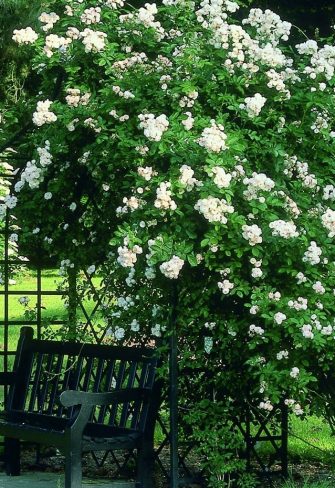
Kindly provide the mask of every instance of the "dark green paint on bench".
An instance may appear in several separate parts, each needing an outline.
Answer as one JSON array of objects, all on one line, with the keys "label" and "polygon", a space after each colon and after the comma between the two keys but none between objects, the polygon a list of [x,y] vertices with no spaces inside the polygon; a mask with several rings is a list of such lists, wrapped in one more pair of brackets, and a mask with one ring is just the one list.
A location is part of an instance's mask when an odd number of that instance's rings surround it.
[{"label": "dark green paint on bench", "polygon": [[0,435],[5,436],[5,462],[7,475],[20,475],[20,439],[47,445],[54,445],[65,454],[65,488],[80,488],[82,476],[81,458],[83,452],[135,449],[137,453],[137,472],[136,487],[141,488],[153,488],[152,474],[154,461],[153,441],[155,424],[160,402],[160,385],[156,378],[157,359],[155,350],[149,348],[123,347],[40,340],[33,338],[33,328],[23,326],[15,358],[13,372],[0,374],[0,384],[11,384],[5,410],[0,416]]}]

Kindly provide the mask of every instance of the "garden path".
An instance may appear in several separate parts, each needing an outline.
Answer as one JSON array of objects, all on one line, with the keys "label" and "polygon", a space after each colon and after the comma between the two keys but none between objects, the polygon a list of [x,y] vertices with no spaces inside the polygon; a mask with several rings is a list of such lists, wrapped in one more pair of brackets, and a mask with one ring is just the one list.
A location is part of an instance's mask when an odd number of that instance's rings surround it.
[{"label": "garden path", "polygon": [[[0,472],[0,488],[64,488],[64,481],[63,476],[58,473],[40,472],[34,472],[24,473],[20,476],[8,477],[3,473]],[[97,481],[92,479],[84,478],[82,484],[84,488],[108,488],[130,488],[134,488],[134,483],[124,482],[116,482],[112,483],[108,480],[99,480]]]}]

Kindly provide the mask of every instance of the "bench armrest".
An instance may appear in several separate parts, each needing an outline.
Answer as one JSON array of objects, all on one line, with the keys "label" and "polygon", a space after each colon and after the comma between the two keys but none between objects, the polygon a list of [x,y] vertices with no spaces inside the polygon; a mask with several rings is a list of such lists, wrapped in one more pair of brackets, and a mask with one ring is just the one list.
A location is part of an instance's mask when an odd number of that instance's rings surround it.
[{"label": "bench armrest", "polygon": [[14,383],[15,379],[15,373],[13,372],[0,372],[0,385],[10,385]]},{"label": "bench armrest", "polygon": [[65,390],[60,396],[60,403],[65,407],[71,407],[80,406],[78,413],[72,418],[66,430],[68,435],[77,440],[81,439],[84,429],[90,418],[94,407],[99,405],[102,406],[112,404],[113,402],[120,403],[126,403],[130,401],[143,400],[147,400],[152,390],[143,388],[133,388],[129,389],[125,389],[104,393],[99,393],[85,392],[73,390]]},{"label": "bench armrest", "polygon": [[143,388],[128,388],[130,389],[113,390],[115,391],[104,393],[97,393],[69,390],[64,391],[60,396],[60,401],[63,406],[70,407],[78,405],[91,406],[103,406],[112,404],[113,402],[120,403],[125,403],[130,401],[143,400],[148,400],[148,399],[152,390]]}]

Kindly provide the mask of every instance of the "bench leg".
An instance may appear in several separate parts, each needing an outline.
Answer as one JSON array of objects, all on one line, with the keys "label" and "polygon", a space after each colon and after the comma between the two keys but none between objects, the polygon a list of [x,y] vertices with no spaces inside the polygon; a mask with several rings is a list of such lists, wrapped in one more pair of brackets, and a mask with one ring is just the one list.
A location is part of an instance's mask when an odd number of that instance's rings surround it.
[{"label": "bench leg", "polygon": [[4,448],[5,468],[6,474],[10,476],[16,476],[20,475],[20,442],[18,439],[8,438],[6,437],[4,440]]},{"label": "bench leg", "polygon": [[154,488],[153,477],[154,459],[154,455],[153,442],[149,441],[145,441],[138,450],[137,469],[137,473],[136,488]]},{"label": "bench leg", "polygon": [[65,488],[82,488],[82,455],[81,451],[74,450],[66,452],[65,457]]}]

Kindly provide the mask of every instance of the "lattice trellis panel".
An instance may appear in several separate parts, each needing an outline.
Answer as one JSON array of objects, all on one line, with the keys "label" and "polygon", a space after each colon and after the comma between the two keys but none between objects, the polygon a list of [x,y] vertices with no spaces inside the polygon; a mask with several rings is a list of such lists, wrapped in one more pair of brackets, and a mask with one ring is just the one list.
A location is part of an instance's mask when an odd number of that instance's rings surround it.
[{"label": "lattice trellis panel", "polygon": [[[11,369],[20,327],[27,325],[34,327],[36,336],[41,338],[43,322],[44,300],[48,297],[56,297],[60,301],[65,293],[56,289],[45,289],[44,284],[44,274],[41,268],[31,267],[28,260],[18,255],[13,235],[17,234],[20,229],[8,210],[4,220],[0,225],[0,311],[0,330],[2,347],[0,351],[0,365],[1,371],[10,371]],[[6,165],[7,171],[0,174],[0,192],[10,185],[15,176],[10,166]],[[63,317],[48,317],[49,326],[62,326],[65,322]],[[20,287],[20,277],[29,274],[29,287]],[[24,304],[29,302],[35,311],[24,309]],[[22,305],[22,313],[17,313],[19,301]],[[5,387],[2,397],[5,401],[7,391]]]}]

